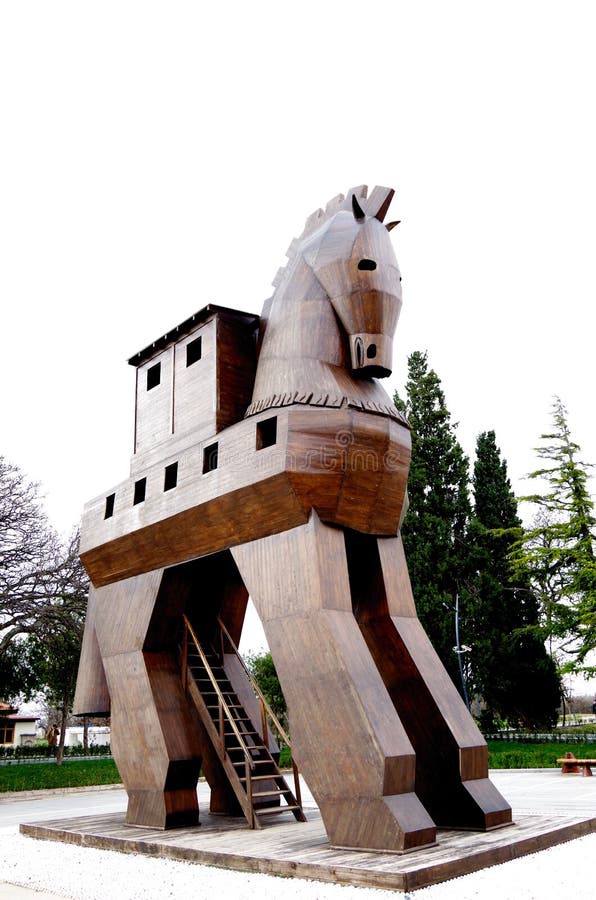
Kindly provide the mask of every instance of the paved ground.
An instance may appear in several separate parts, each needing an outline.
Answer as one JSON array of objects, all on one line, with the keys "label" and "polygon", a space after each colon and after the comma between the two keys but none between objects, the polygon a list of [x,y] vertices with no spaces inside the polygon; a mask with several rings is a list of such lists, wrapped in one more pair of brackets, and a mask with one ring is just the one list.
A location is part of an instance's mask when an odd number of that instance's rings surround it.
[{"label": "paved ground", "polygon": [[40,900],[41,897],[44,900],[64,900],[63,896],[45,892],[41,893],[36,890],[4,882],[0,882],[0,900]]},{"label": "paved ground", "polygon": [[[134,897],[153,896],[148,887],[137,893],[125,884],[127,871],[139,878],[139,859],[112,853],[33,841],[18,834],[19,822],[122,811],[127,803],[123,789],[106,789],[22,797],[14,795],[0,799],[0,880],[0,900],[75,898],[96,895],[71,884],[65,886],[58,873],[38,871],[43,865],[34,861],[35,857],[51,848],[54,860],[75,850],[83,855],[77,858],[79,884],[98,878],[98,859],[93,854],[103,853],[101,866],[105,869],[105,859],[118,858],[120,885],[102,896]],[[524,898],[535,897],[541,900],[551,897],[563,900],[593,896],[592,861],[596,852],[596,834],[580,840],[415,893],[426,900],[475,897]],[[576,775],[562,776],[559,770],[507,771],[492,771],[491,777],[500,791],[511,803],[515,814],[553,814],[563,816],[596,816],[596,780]],[[357,897],[390,897],[389,892],[324,885],[313,888],[313,883],[262,876],[244,876],[210,869],[210,878],[221,884],[222,896],[228,886],[238,896],[330,898],[338,896],[348,898],[354,890]],[[163,861],[168,864],[167,878],[174,894],[182,899],[191,893],[185,891],[189,870],[185,864]],[[194,897],[210,896],[219,889],[212,883],[207,894],[196,890],[200,884],[207,888],[207,878],[195,876]],[[201,805],[207,801],[208,787],[202,783],[198,794]],[[305,789],[305,806],[313,805],[312,798]],[[19,853],[21,859],[10,858]],[[146,860],[153,865],[158,860]],[[20,887],[8,882],[20,882]]]}]

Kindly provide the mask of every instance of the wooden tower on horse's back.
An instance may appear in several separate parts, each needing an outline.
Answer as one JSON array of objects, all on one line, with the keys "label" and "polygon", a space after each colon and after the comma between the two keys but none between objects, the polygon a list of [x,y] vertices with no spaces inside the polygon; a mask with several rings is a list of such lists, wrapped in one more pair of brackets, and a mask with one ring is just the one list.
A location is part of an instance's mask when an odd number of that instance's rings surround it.
[{"label": "wooden tower on horse's back", "polygon": [[419,624],[398,529],[405,511],[410,449],[409,428],[376,379],[390,374],[393,337],[401,305],[401,280],[385,219],[393,190],[360,188],[339,196],[308,219],[301,237],[293,241],[261,318],[216,306],[208,306],[129,360],[137,369],[134,451],[130,479],[86,505],[81,530],[81,558],[92,582],[75,705],[78,714],[105,712],[111,704],[113,751],[129,797],[127,822],[165,828],[198,821],[196,782],[201,767],[211,787],[211,811],[243,815],[257,828],[268,815],[289,812],[302,821],[298,779],[292,791],[277,767],[277,746],[269,730],[268,717],[286,742],[288,737],[255,691],[237,651],[249,593],[261,618],[287,702],[294,758],[318,803],[332,845],[402,852],[434,842],[437,826],[487,829],[511,822],[511,809],[488,779],[486,745]]}]

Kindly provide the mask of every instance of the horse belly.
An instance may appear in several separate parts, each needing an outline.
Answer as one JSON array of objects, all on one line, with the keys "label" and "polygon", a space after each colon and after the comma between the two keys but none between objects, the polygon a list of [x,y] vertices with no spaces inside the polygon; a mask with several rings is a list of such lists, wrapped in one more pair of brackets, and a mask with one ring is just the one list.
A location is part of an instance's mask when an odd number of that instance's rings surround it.
[{"label": "horse belly", "polygon": [[[105,495],[86,505],[81,528],[81,559],[95,587],[200,557],[305,524],[314,508],[322,521],[377,535],[396,535],[404,505],[410,456],[410,435],[407,428],[388,416],[357,409],[294,404],[264,411],[217,433],[213,438],[218,444],[217,468],[204,472],[203,457],[209,439],[187,449],[178,460],[179,481],[175,490],[163,492],[163,460],[113,489],[116,500],[113,516],[105,517]],[[147,491],[143,504],[134,503],[134,481],[142,475],[146,477]],[[269,443],[262,440],[264,424],[275,419],[275,429]]]}]

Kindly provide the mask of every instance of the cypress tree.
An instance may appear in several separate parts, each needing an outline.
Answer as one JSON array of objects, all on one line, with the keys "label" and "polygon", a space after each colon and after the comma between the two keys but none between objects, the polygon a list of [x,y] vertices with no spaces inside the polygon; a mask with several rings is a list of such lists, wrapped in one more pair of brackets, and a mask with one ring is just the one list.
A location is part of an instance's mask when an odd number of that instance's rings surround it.
[{"label": "cypress tree", "polygon": [[419,617],[437,652],[459,690],[461,686],[457,657],[454,651],[455,639],[454,616],[458,582],[463,576],[467,568],[465,536],[470,510],[468,490],[468,461],[458,441],[438,375],[429,367],[426,353],[416,351],[408,358],[408,376],[404,401],[396,393],[393,401],[408,418],[412,429],[412,455],[408,485],[410,506],[402,527],[402,533],[411,581]]},{"label": "cypress tree", "polygon": [[511,549],[520,538],[522,524],[517,512],[517,502],[508,477],[506,461],[501,459],[493,430],[478,435],[473,476],[474,511],[468,534],[473,560],[474,575],[468,582],[471,612],[468,635],[472,645],[471,662],[475,690],[483,699],[482,726],[491,731],[499,720],[527,727],[551,727],[556,721],[560,695],[560,687],[556,669],[545,648],[540,634],[538,604],[531,587],[529,572],[518,566],[514,572],[511,560]]}]

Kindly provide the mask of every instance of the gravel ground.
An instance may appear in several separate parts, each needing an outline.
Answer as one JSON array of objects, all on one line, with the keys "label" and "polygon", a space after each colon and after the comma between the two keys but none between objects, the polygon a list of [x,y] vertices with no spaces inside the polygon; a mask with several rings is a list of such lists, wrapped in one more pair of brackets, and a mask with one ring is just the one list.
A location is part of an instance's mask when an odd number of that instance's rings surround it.
[{"label": "gravel ground", "polygon": [[[50,894],[75,900],[160,900],[194,898],[234,897],[238,900],[278,900],[282,898],[301,898],[305,900],[387,900],[401,897],[419,900],[498,900],[582,900],[596,896],[592,860],[596,859],[596,833],[553,848],[409,894],[263,875],[249,874],[188,863],[35,840],[18,834],[18,825],[12,823],[0,829],[0,880],[43,892],[32,896],[49,899]],[[590,794],[590,806],[596,799],[596,791],[581,778],[572,783],[582,795]],[[0,884],[0,898],[26,899],[24,893]]]},{"label": "gravel ground", "polygon": [[236,872],[193,864],[33,840],[17,834],[1,834],[0,838],[1,854],[1,878],[9,882],[76,900],[159,900],[193,898],[233,897],[237,900],[278,900],[282,898],[307,900],[385,900],[415,896],[416,900],[494,900],[548,900],[552,898],[585,900],[596,895],[591,861],[596,857],[596,834],[554,848],[409,894]]}]

